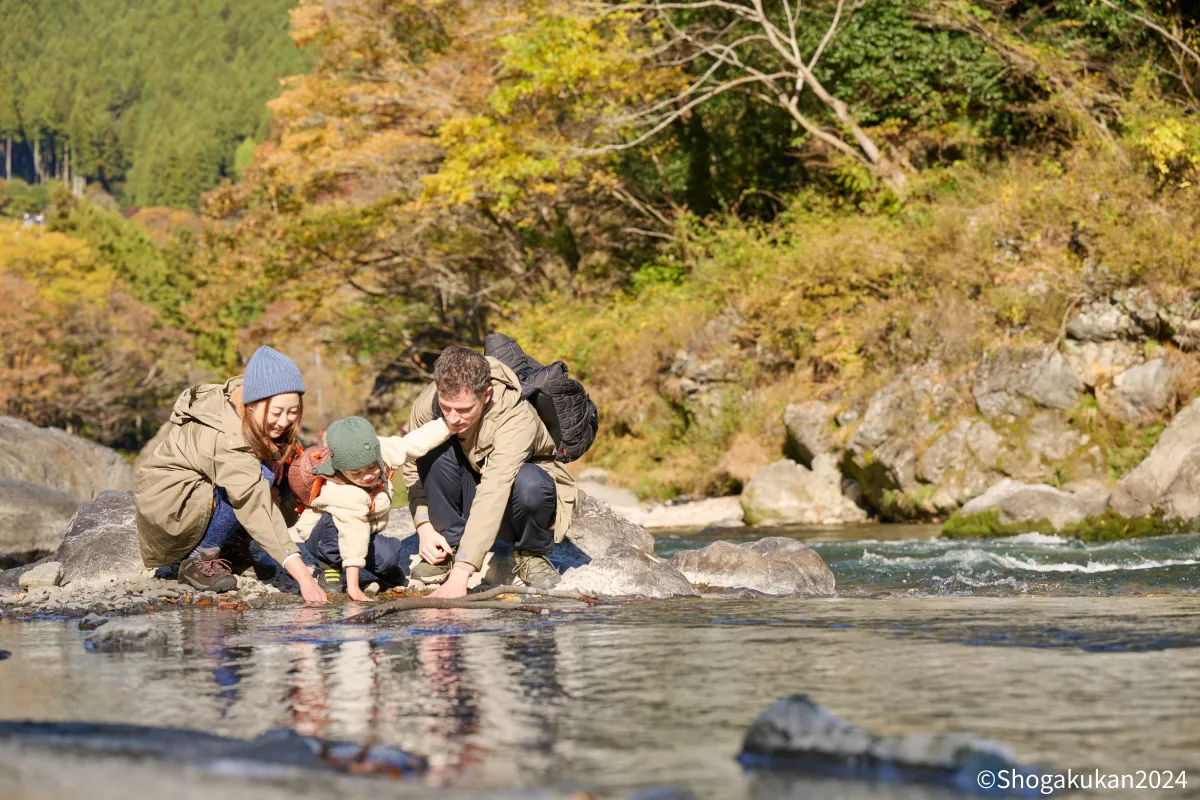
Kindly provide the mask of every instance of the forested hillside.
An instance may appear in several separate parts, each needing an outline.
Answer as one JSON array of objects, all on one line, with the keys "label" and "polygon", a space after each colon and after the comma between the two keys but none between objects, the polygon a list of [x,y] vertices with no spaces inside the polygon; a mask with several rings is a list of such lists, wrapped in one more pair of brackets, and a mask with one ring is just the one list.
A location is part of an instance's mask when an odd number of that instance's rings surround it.
[{"label": "forested hillside", "polygon": [[[246,47],[234,16],[164,57],[145,85],[189,86],[212,57],[228,66],[252,55],[263,86],[303,51],[309,60],[265,106],[236,96],[251,83],[212,79],[222,157],[176,161],[145,177],[133,155],[125,162],[128,201],[172,203],[224,175],[189,226],[145,210],[133,222],[63,195],[52,204],[47,233],[14,231],[0,271],[43,306],[47,343],[25,367],[6,335],[8,412],[66,425],[131,446],[151,432],[170,393],[197,375],[230,372],[260,342],[271,341],[329,372],[326,397],[394,427],[441,348],[452,341],[478,345],[491,328],[515,333],[540,358],[566,357],[601,404],[602,436],[591,456],[647,496],[734,491],[757,467],[798,446],[783,417],[787,405],[815,399],[839,415],[838,436],[853,437],[879,392],[911,383],[951,387],[943,409],[905,456],[914,462],[944,432],[976,419],[971,384],[996,354],[1043,348],[1080,361],[1086,384],[1072,385],[1048,424],[1061,447],[1022,476],[1065,483],[1086,443],[1088,476],[1112,481],[1139,461],[1175,410],[1200,390],[1196,286],[1199,266],[1200,66],[1192,8],[1168,3],[881,0],[759,4],[729,0],[620,3],[301,0],[291,13],[292,46]],[[862,450],[844,469],[872,495],[871,507],[897,516],[933,514],[934,479],[872,485],[879,452]],[[1149,411],[1120,404],[1114,381],[1126,367],[1169,365],[1169,387]],[[1081,339],[1074,318],[1097,304],[1163,322],[1121,329],[1119,342]],[[92,354],[63,339],[56,319],[102,319],[105,302],[126,327]],[[106,265],[112,282],[73,289],[41,268],[74,242],[87,244],[71,263]],[[83,399],[88,380],[119,395],[120,419],[110,419]],[[133,123],[173,119],[128,107],[111,141],[140,143]],[[223,159],[251,132],[263,140],[242,171]],[[91,69],[86,76],[119,87],[123,67]],[[1015,442],[1020,424],[992,421],[1000,435]],[[222,4],[200,4],[199,19],[221,19]],[[6,31],[29,53],[43,40]],[[114,298],[137,309],[138,330]]]},{"label": "forested hillside", "polygon": [[17,177],[29,183],[80,177],[98,184],[126,205],[163,205],[194,209],[202,193],[249,161],[254,144],[269,135],[269,117],[263,103],[278,94],[280,77],[305,71],[308,61],[287,36],[289,0],[204,0],[182,3],[164,0],[64,0],[53,2],[2,0],[0,4],[0,157],[6,178]]}]

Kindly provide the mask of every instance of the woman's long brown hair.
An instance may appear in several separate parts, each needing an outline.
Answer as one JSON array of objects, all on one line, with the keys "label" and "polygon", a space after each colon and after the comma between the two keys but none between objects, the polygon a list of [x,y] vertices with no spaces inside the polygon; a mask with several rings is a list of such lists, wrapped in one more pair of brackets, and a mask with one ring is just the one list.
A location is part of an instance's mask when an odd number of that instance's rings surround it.
[{"label": "woman's long brown hair", "polygon": [[242,420],[243,435],[254,455],[263,463],[275,466],[282,462],[292,459],[299,451],[298,435],[304,412],[304,395],[300,395],[298,416],[285,433],[281,440],[272,439],[266,431],[258,413],[262,408],[264,417],[271,398],[267,398],[245,405]]}]

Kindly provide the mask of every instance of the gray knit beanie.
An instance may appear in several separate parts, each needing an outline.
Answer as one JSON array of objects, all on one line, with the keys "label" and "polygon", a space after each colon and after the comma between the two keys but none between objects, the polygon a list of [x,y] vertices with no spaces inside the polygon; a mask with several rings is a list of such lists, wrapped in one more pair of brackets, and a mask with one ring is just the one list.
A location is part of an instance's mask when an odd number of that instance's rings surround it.
[{"label": "gray knit beanie", "polygon": [[243,380],[243,403],[250,403],[280,394],[291,393],[305,394],[305,387],[300,370],[291,359],[268,346],[262,346],[256,350],[247,363]]},{"label": "gray knit beanie", "polygon": [[366,419],[356,416],[351,416],[333,422],[326,431],[326,440],[330,453],[330,458],[317,465],[314,471],[319,475],[332,476],[335,471],[350,472],[368,467],[373,464],[378,464],[383,475],[386,475],[386,466],[382,459],[380,443],[374,428]]}]

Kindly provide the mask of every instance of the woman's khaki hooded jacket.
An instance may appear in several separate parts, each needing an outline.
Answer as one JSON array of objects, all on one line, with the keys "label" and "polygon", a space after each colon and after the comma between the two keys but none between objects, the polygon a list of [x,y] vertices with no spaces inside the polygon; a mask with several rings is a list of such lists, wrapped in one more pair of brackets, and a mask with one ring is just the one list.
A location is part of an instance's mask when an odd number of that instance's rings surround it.
[{"label": "woman's khaki hooded jacket", "polygon": [[287,533],[289,521],[273,499],[270,485],[263,478],[259,461],[242,435],[242,421],[229,398],[243,383],[240,375],[222,384],[199,385],[182,393],[171,413],[169,433],[139,472],[136,490],[137,521],[142,559],[147,567],[167,566],[183,559],[200,543],[214,509],[214,486],[225,488],[239,523],[278,562],[299,551]]}]

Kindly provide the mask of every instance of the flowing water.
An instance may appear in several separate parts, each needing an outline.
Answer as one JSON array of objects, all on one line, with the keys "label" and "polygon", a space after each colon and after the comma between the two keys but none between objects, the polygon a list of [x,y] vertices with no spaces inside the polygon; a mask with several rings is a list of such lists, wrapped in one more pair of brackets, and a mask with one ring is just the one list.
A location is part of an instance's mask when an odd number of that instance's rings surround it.
[{"label": "flowing water", "polygon": [[[329,624],[346,609],[279,609],[245,614],[194,607],[155,616],[172,634],[168,654],[98,654],[83,650],[83,633],[70,621],[0,622],[0,647],[14,652],[0,667],[0,717],[131,722],[178,726],[247,738],[279,725],[322,737],[388,742],[430,757],[431,784],[489,788],[579,788],[614,799],[649,785],[674,784],[705,798],[924,798],[949,796],[944,790],[849,781],[799,781],[743,772],[735,760],[747,724],[778,697],[802,692],[851,723],[885,734],[966,731],[1007,743],[1021,762],[1079,771],[1194,770],[1189,789],[1159,790],[1166,797],[1200,796],[1200,535],[1089,547],[1041,534],[988,543],[931,541],[931,528],[882,527],[789,533],[812,542],[838,577],[837,599],[728,598],[629,604],[546,618],[503,612],[423,611],[394,616],[366,629]],[[663,535],[657,540],[662,554],[709,543],[704,537]],[[1139,797],[1150,791],[1098,791],[1094,796]],[[723,531],[722,538],[751,539],[761,531]]]}]

